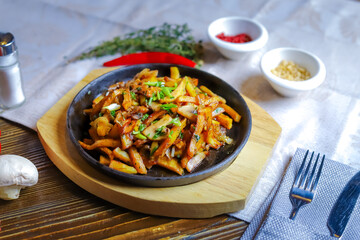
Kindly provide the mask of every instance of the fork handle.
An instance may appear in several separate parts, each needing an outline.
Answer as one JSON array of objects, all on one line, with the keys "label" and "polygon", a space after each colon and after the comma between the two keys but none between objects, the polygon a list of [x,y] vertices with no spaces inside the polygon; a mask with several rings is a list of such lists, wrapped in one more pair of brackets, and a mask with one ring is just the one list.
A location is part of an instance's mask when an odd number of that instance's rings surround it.
[{"label": "fork handle", "polygon": [[292,220],[294,220],[297,214],[300,207],[293,207],[289,218]]}]

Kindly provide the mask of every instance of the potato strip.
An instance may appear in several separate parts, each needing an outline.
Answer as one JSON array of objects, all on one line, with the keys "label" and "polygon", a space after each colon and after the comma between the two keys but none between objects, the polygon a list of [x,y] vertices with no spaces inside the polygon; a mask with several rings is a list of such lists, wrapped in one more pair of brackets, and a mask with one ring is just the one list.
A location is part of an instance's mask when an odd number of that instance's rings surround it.
[{"label": "potato strip", "polygon": [[93,150],[98,148],[102,148],[106,147],[111,148],[115,148],[121,145],[120,141],[119,140],[109,139],[102,139],[95,141],[93,144],[89,145],[84,143],[80,141],[79,142],[82,147],[87,150]]}]

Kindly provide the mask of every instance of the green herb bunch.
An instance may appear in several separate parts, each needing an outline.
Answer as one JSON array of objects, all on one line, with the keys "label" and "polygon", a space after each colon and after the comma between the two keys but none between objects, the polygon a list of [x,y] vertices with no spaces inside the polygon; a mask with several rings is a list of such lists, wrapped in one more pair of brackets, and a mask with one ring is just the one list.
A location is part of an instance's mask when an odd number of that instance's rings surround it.
[{"label": "green herb bunch", "polygon": [[197,42],[195,41],[187,24],[180,25],[164,23],[163,25],[154,27],[144,30],[140,30],[126,34],[123,38],[119,37],[119,36],[110,41],[106,41],[75,58],[75,60],[84,59],[94,57],[101,57],[107,55],[113,55],[120,52],[122,55],[139,52],[150,52],[148,51],[167,52],[177,54],[195,61],[199,65],[201,65],[203,52],[203,49],[201,41]]}]

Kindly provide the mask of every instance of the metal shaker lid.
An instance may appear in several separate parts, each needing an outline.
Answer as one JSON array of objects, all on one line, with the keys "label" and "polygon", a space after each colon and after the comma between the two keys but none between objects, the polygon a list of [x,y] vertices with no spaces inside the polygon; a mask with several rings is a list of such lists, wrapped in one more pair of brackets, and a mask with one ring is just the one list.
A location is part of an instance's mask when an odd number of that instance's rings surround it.
[{"label": "metal shaker lid", "polygon": [[9,32],[7,33],[0,32],[0,56],[5,56],[10,54],[16,51],[15,39],[13,35],[10,33]]}]

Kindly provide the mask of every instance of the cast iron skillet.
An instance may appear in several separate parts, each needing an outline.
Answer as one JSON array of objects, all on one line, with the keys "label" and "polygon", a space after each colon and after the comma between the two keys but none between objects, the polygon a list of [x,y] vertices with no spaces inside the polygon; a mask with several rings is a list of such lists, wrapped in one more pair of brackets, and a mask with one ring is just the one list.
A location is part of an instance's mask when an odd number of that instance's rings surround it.
[{"label": "cast iron skillet", "polygon": [[142,186],[157,187],[166,187],[183,185],[193,183],[202,180],[223,170],[229,166],[235,159],[245,145],[250,134],[252,124],[250,111],[246,103],[239,93],[228,84],[219,78],[206,72],[191,67],[178,66],[181,76],[190,76],[199,80],[199,86],[204,85],[227,100],[227,104],[234,108],[242,117],[239,123],[233,123],[232,129],[228,131],[228,135],[235,141],[230,145],[226,145],[217,150],[210,150],[210,154],[203,161],[192,173],[186,173],[181,176],[162,168],[155,166],[149,170],[147,175],[133,175],[114,170],[98,162],[99,156],[96,151],[89,151],[85,150],[79,145],[78,140],[82,140],[86,136],[89,125],[89,120],[87,116],[83,114],[83,110],[91,107],[92,101],[97,95],[106,91],[109,86],[119,81],[127,81],[131,79],[144,68],[155,69],[159,71],[159,76],[170,76],[170,67],[175,65],[163,64],[144,64],[126,67],[115,70],[105,74],[94,80],[84,87],[75,97],[68,108],[67,117],[67,130],[70,138],[80,154],[86,161],[97,169],[112,177],[134,184]]}]

